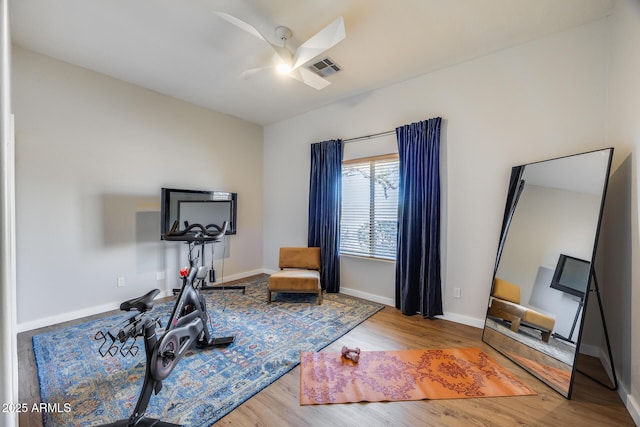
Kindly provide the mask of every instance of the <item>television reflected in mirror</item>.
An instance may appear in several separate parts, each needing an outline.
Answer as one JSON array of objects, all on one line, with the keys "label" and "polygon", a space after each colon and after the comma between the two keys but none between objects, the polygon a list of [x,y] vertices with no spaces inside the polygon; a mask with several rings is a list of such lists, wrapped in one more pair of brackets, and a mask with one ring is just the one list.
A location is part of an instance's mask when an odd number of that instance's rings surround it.
[{"label": "television reflected in mirror", "polygon": [[561,253],[552,279],[550,287],[555,289],[577,297],[584,298],[589,283],[591,262],[562,254]]},{"label": "television reflected in mirror", "polygon": [[508,187],[507,198],[483,334],[483,340],[565,397],[571,398],[575,368],[584,322],[584,312],[589,299],[591,280],[613,149],[609,148],[595,151],[513,167]]}]

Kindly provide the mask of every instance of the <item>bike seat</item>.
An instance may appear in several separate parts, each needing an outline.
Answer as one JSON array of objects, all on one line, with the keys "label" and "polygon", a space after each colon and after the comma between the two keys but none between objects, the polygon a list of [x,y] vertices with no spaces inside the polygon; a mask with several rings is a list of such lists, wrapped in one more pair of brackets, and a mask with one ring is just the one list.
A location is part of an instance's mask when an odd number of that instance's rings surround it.
[{"label": "bike seat", "polygon": [[160,293],[160,289],[155,289],[142,296],[128,300],[120,304],[120,310],[127,311],[136,310],[141,312],[145,312],[153,308],[153,301],[156,296]]}]

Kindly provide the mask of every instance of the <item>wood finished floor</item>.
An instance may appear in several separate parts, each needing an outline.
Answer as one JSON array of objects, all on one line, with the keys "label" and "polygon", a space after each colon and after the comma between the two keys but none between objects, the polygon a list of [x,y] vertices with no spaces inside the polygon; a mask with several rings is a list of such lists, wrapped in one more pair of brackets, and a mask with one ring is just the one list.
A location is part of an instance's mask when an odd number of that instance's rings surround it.
[{"label": "wood finished floor", "polygon": [[[479,347],[538,393],[534,396],[401,402],[392,402],[299,406],[300,371],[298,366],[214,424],[218,426],[363,426],[505,426],[631,426],[635,425],[617,393],[601,386],[577,373],[572,400],[568,400],[549,388],[481,341],[482,330],[443,320],[426,320],[418,316],[405,316],[393,307],[386,307],[322,351],[340,351],[343,345],[369,351],[423,348]],[[20,402],[39,402],[39,389],[31,338],[34,334],[88,320],[84,319],[64,324],[22,333],[18,337]],[[597,359],[581,356],[579,366],[583,370],[604,378],[604,370]],[[20,416],[20,427],[42,427],[40,414],[27,414]]]}]

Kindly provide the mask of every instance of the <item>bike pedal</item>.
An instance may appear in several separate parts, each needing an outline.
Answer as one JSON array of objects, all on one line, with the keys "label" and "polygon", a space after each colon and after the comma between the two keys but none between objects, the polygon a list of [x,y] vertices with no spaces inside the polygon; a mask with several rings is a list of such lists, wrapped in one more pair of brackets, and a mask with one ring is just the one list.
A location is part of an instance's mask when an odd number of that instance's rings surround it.
[{"label": "bike pedal", "polygon": [[226,337],[214,338],[211,343],[215,346],[225,346],[230,344],[234,342],[235,340],[235,336],[230,336]]},{"label": "bike pedal", "polygon": [[175,360],[175,352],[171,351],[166,351],[162,353],[161,354],[160,356],[164,359]]},{"label": "bike pedal", "polygon": [[196,341],[196,347],[202,349],[206,348],[223,347],[229,345],[235,341],[235,336],[230,336],[226,337],[212,338],[209,342],[201,341]]}]

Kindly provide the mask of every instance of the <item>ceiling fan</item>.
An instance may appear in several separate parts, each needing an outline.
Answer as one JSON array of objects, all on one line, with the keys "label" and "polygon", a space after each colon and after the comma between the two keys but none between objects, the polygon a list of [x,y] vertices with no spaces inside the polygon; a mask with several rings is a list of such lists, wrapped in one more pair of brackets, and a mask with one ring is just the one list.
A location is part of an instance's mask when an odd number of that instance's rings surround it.
[{"label": "ceiling fan", "polygon": [[[343,18],[339,17],[302,44],[293,52],[287,47],[286,42],[292,35],[291,29],[283,26],[276,27],[276,35],[283,43],[282,47],[272,43],[266,38],[253,26],[227,13],[214,11],[216,15],[252,35],[264,41],[274,50],[278,65],[277,66],[278,71],[319,90],[331,84],[331,82],[301,66],[332,47],[346,37]],[[247,70],[248,73],[256,70]]]}]

